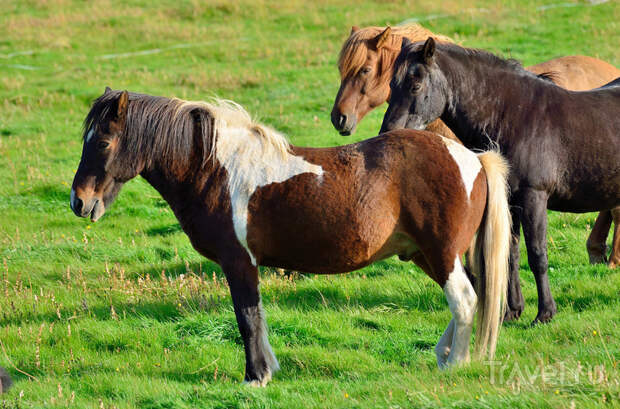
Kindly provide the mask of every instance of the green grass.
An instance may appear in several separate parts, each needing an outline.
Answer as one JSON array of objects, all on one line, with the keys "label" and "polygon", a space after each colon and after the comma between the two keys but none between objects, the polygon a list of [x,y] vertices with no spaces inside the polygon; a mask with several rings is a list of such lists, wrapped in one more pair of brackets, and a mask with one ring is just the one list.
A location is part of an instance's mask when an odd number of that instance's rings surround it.
[{"label": "green grass", "polygon": [[[341,137],[330,127],[329,112],[340,81],[335,64],[338,51],[351,26],[397,24],[407,18],[444,15],[421,23],[468,46],[483,47],[532,64],[562,55],[587,54],[620,65],[620,10],[615,0],[593,7],[583,0],[574,6],[537,11],[537,6],[563,1],[469,1],[349,2],[179,1],[87,2],[66,0],[30,1],[4,0],[0,9],[0,286],[0,364],[8,369],[16,382],[0,407],[112,408],[269,407],[577,407],[619,406],[620,271],[588,265],[584,244],[595,216],[550,213],[550,282],[560,312],[550,325],[529,327],[536,313],[536,288],[524,256],[520,267],[527,308],[520,322],[504,325],[495,364],[480,363],[439,373],[432,349],[450,319],[441,289],[412,264],[390,259],[349,275],[285,277],[265,268],[261,277],[271,341],[283,369],[266,389],[254,390],[240,384],[244,370],[243,352],[228,291],[218,266],[197,255],[165,203],[142,179],[129,182],[109,212],[96,225],[75,217],[68,208],[69,187],[81,154],[80,127],[91,101],[106,87],[200,100],[216,94],[239,102],[263,121],[288,134],[296,145],[327,146],[370,138],[379,129],[384,107],[368,116],[353,136]],[[158,53],[110,57],[115,54],[160,49]]]}]

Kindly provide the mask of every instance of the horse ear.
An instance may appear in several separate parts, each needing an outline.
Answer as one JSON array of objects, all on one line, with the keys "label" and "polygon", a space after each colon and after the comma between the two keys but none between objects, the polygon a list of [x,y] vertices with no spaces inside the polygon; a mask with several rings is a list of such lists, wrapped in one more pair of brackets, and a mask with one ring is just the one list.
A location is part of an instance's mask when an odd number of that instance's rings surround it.
[{"label": "horse ear", "polygon": [[435,52],[436,47],[435,40],[431,37],[429,37],[426,41],[423,47],[423,57],[426,64],[428,64],[431,62]]},{"label": "horse ear", "polygon": [[378,35],[374,40],[375,44],[375,47],[377,50],[381,48],[385,45],[385,43],[390,36],[392,30],[390,26],[387,26],[385,30]]},{"label": "horse ear", "polygon": [[105,87],[104,95],[107,94],[113,90],[108,86]]},{"label": "horse ear", "polygon": [[126,118],[128,106],[128,93],[125,89],[119,97],[117,105],[117,109],[116,122],[119,123],[124,123],[124,122]]},{"label": "horse ear", "polygon": [[359,30],[359,27],[354,25],[355,26],[352,26],[350,34],[351,35]]},{"label": "horse ear", "polygon": [[401,50],[405,48],[411,44],[413,43],[408,39],[409,38],[403,36],[402,39],[401,46]]}]

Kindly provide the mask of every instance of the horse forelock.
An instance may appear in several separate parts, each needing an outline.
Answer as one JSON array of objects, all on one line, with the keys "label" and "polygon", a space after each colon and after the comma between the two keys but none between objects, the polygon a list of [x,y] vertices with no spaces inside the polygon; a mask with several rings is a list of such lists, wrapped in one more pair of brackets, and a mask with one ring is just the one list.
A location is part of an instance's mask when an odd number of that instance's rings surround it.
[{"label": "horse forelock", "polygon": [[[209,101],[188,101],[175,98],[160,97],[130,92],[126,123],[121,136],[121,146],[136,159],[142,161],[148,166],[157,161],[163,162],[172,171],[188,167],[190,160],[200,157],[203,165],[209,158],[217,157],[217,146],[223,143],[228,146],[242,143],[247,140],[234,140],[235,133],[226,132],[227,129],[243,129],[252,138],[258,141],[262,149],[284,157],[289,153],[290,145],[286,137],[269,127],[255,121],[245,109],[233,101],[215,98]],[[122,91],[111,91],[96,99],[84,122],[84,136],[98,121],[107,119],[116,107],[116,102]],[[200,134],[196,136],[197,128],[199,124]],[[239,160],[256,159],[246,157]],[[252,152],[260,157],[260,153]],[[244,148],[237,151],[245,152]],[[223,142],[220,138],[228,139]]]},{"label": "horse forelock", "polygon": [[[367,60],[369,50],[371,46],[371,41],[387,28],[385,27],[373,27],[362,28],[352,33],[342,46],[339,57],[338,66],[341,76],[341,80],[355,76],[364,66]],[[450,38],[436,34],[418,24],[410,24],[406,25],[392,27],[391,34],[378,52],[379,70],[379,79],[391,73],[391,68],[401,48],[402,37],[406,37],[412,41],[418,41],[425,40],[429,37],[433,37],[440,42],[453,42]]]}]

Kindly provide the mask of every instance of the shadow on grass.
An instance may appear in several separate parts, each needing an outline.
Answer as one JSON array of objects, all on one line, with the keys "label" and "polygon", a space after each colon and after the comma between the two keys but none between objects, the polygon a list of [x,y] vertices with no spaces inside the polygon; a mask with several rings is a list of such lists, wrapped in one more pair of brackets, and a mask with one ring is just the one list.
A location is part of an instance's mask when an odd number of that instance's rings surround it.
[{"label": "shadow on grass", "polygon": [[[217,279],[224,279],[225,277],[221,270],[220,266],[216,263],[208,259],[204,258],[198,262],[192,262],[187,264],[183,263],[179,263],[168,265],[164,267],[158,266],[145,269],[135,275],[144,277],[148,274],[152,280],[157,281],[161,280],[163,271],[166,276],[170,278],[178,278],[180,275],[192,273],[201,276],[205,275],[210,278],[212,278],[214,273]],[[170,249],[169,253],[161,254],[162,258],[169,258],[171,259],[175,257],[174,250]],[[163,249],[158,249],[157,252],[163,252]]]},{"label": "shadow on grass", "polygon": [[70,193],[70,188],[68,187],[66,188],[55,185],[49,184],[44,185],[40,185],[33,187],[33,189],[22,194],[29,196],[34,196],[38,198],[44,202],[65,202],[69,207]]},{"label": "shadow on grass", "polygon": [[446,308],[445,298],[441,292],[431,292],[413,293],[407,290],[396,293],[392,292],[388,294],[376,291],[361,293],[348,294],[335,285],[331,287],[320,286],[320,288],[300,287],[293,289],[278,289],[276,293],[271,291],[265,295],[265,305],[272,304],[305,311],[310,311],[330,309],[338,311],[348,309],[352,307],[363,307],[367,309],[381,309],[387,311],[409,310],[429,312],[442,310]]},{"label": "shadow on grass", "polygon": [[149,236],[167,236],[183,231],[178,223],[167,225],[154,227],[147,230],[146,233]]},{"label": "shadow on grass", "polygon": [[610,306],[618,303],[618,295],[612,296],[610,295],[597,293],[597,294],[582,295],[577,297],[565,294],[561,294],[555,298],[559,312],[571,308],[575,312],[582,312],[601,306]]},{"label": "shadow on grass", "polygon": [[[182,313],[172,301],[160,302],[114,303],[113,306],[117,316],[123,319],[128,318],[145,318],[163,322],[175,320],[182,316]],[[6,326],[11,325],[20,326],[26,324],[30,324],[44,322],[61,322],[72,316],[76,311],[75,307],[64,307],[55,312],[50,311],[42,313],[24,312],[17,313],[15,312],[11,315],[4,314],[0,320],[0,326]],[[83,308],[79,313],[79,318],[89,318],[101,321],[113,320],[110,305],[101,305],[105,302],[102,298],[97,306]],[[62,317],[68,317],[60,320],[58,320],[58,314]]]}]

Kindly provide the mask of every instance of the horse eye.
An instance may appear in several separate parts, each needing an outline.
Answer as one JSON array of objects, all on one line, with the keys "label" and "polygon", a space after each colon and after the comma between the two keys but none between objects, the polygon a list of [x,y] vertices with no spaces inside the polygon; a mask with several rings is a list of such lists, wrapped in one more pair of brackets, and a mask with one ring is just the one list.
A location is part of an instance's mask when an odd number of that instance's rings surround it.
[{"label": "horse eye", "polygon": [[413,83],[411,87],[411,91],[412,93],[416,93],[420,91],[422,87],[422,84],[418,82],[414,83]]},{"label": "horse eye", "polygon": [[102,150],[108,148],[110,144],[109,143],[108,141],[104,140],[100,140],[98,143],[98,148]]},{"label": "horse eye", "polygon": [[369,67],[365,67],[360,70],[360,74],[364,75],[368,74],[371,70],[371,68]]}]

